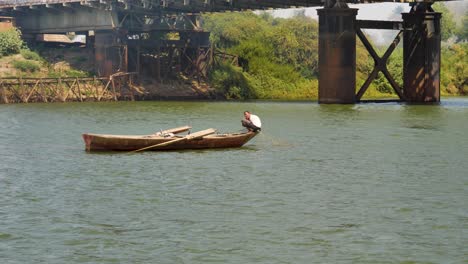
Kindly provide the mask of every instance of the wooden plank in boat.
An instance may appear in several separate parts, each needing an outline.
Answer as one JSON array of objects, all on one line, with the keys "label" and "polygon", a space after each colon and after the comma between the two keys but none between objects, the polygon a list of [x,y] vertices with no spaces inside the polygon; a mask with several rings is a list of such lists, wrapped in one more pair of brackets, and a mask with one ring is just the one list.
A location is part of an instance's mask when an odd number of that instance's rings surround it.
[{"label": "wooden plank in boat", "polygon": [[154,148],[167,146],[177,142],[188,140],[194,140],[192,139],[203,138],[201,137],[208,135],[213,134],[217,131],[215,129],[211,128],[204,130],[193,133],[185,136],[181,138],[179,138],[162,143],[146,147],[132,151],[133,152],[137,152]]},{"label": "wooden plank in boat", "polygon": [[180,126],[182,127],[178,127],[161,131],[158,132],[154,134],[157,135],[163,135],[161,134],[171,133],[176,134],[190,130],[193,127],[189,126]]}]

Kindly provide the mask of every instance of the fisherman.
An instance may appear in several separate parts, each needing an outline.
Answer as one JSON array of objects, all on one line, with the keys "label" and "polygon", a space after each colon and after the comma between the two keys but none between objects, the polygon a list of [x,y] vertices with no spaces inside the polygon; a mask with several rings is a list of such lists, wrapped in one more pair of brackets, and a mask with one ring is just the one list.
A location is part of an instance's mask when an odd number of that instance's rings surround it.
[{"label": "fisherman", "polygon": [[261,122],[260,118],[256,115],[252,114],[248,111],[245,111],[244,114],[245,119],[241,121],[243,127],[245,127],[250,131],[256,132],[261,131]]}]

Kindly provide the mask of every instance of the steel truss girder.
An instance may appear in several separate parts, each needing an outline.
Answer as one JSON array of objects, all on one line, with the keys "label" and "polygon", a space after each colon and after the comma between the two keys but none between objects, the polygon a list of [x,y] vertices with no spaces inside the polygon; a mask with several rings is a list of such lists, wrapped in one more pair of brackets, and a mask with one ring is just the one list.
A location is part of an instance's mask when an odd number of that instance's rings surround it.
[{"label": "steel truss girder", "polygon": [[202,29],[197,22],[197,18],[198,14],[179,14],[175,15],[153,14],[136,14],[131,12],[129,13],[123,13],[119,16],[121,17],[118,27],[125,28],[131,31],[139,31],[168,30],[185,30],[202,31]]}]

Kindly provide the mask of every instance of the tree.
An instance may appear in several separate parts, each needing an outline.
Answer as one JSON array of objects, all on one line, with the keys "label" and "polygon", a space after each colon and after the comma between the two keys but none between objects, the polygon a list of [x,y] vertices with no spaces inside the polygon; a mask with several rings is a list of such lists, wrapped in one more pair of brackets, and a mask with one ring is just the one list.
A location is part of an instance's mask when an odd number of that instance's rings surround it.
[{"label": "tree", "polygon": [[439,2],[432,5],[433,9],[437,12],[441,12],[442,13],[441,24],[441,35],[442,41],[445,41],[452,37],[456,31],[456,24],[454,20],[453,19],[453,15],[447,7],[442,3]]},{"label": "tree", "polygon": [[204,27],[206,30],[211,32],[210,40],[217,48],[230,48],[237,45],[243,41],[250,39],[255,36],[264,34],[268,25],[267,22],[260,17],[251,12],[244,12],[240,13],[233,13],[225,14],[219,13],[207,14],[203,16],[204,20]]},{"label": "tree", "polygon": [[442,55],[441,82],[442,86],[448,93],[455,94],[468,94],[468,68],[465,66],[468,65],[468,43],[461,43],[459,44],[455,44],[448,47],[444,47],[442,51]]},{"label": "tree", "polygon": [[280,64],[288,64],[292,66],[306,78],[311,78],[318,75],[318,23],[310,18],[303,16],[300,16],[289,19],[285,19],[279,20],[278,24],[273,28],[267,36],[267,42],[273,43],[276,61]]},{"label": "tree", "polygon": [[228,98],[246,99],[254,97],[263,98],[302,98],[313,93],[312,89],[317,87],[309,80],[316,79],[318,68],[318,54],[317,50],[318,42],[318,27],[317,22],[305,16],[301,16],[288,19],[275,18],[267,13],[256,15],[248,11],[247,13],[212,14],[205,16],[205,29],[211,32],[211,41],[219,48],[225,49],[229,53],[238,55],[241,70],[234,71],[232,67],[221,66],[213,71],[211,83]]},{"label": "tree", "polygon": [[463,16],[461,24],[456,33],[459,41],[468,41],[468,9]]}]

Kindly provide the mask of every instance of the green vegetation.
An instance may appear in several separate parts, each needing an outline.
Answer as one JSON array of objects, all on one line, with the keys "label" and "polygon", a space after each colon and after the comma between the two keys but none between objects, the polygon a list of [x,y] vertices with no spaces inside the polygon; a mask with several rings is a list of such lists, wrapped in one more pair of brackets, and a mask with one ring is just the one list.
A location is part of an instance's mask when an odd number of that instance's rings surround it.
[{"label": "green vegetation", "polygon": [[37,62],[29,60],[14,60],[12,63],[14,68],[15,68],[23,72],[29,73],[33,73],[38,71],[40,70],[40,66]]},{"label": "green vegetation", "polygon": [[243,73],[241,68],[228,64],[221,64],[215,70],[211,72],[210,77],[211,84],[216,90],[222,94],[228,99],[242,99],[255,98],[256,96],[252,90],[244,73]]},{"label": "green vegetation", "polygon": [[23,42],[21,38],[21,34],[19,30],[15,29],[11,29],[3,32],[0,32],[0,57],[5,56],[11,55],[19,53],[23,45]]},{"label": "green vegetation", "polygon": [[58,71],[53,69],[49,69],[47,76],[48,77],[52,78],[67,77],[75,77],[79,78],[86,77],[92,77],[90,73],[89,72],[81,71],[82,70],[69,69]]},{"label": "green vegetation", "polygon": [[42,59],[39,54],[35,52],[28,49],[22,49],[20,52],[21,55],[27,60],[41,61]]},{"label": "green vegetation", "polygon": [[432,5],[434,11],[443,13],[442,14],[441,21],[441,30],[442,40],[445,41],[449,39],[451,37],[456,33],[456,24],[454,20],[452,15],[450,15],[450,11],[449,10],[443,3],[437,2]]},{"label": "green vegetation", "polygon": [[[76,69],[83,65],[89,64],[86,55],[80,54],[81,50],[75,50],[78,48],[70,48],[67,50],[63,49],[61,54],[57,54],[56,50],[52,51],[46,47],[40,46],[35,46],[36,50],[29,50],[22,40],[20,31],[16,29],[12,29],[4,32],[0,32],[0,77],[13,77],[17,76],[30,77],[89,77],[93,74],[87,71]],[[65,60],[64,54],[66,54],[71,64]]]},{"label": "green vegetation", "polygon": [[[259,15],[250,12],[240,13],[208,14],[204,15],[205,29],[211,32],[211,40],[215,47],[228,53],[239,56],[239,67],[223,64],[216,66],[210,75],[210,82],[219,92],[229,99],[307,99],[316,98],[318,94],[318,22],[301,14],[289,19],[275,18],[265,12]],[[442,51],[441,90],[442,94],[464,95],[468,93],[468,74],[466,69],[468,46],[465,42],[451,45],[444,44]],[[375,63],[359,40],[357,40],[357,90],[361,87],[371,72]],[[437,10],[444,12],[442,24],[443,40],[451,39],[466,40],[466,26],[457,28],[447,9],[442,5],[436,5]],[[382,73],[377,76],[364,96],[368,98],[397,97],[395,92]],[[387,68],[397,83],[402,87],[403,72],[403,51],[400,43],[387,62]],[[386,48],[377,48],[377,52],[383,54]],[[464,24],[468,20],[465,15]]]},{"label": "green vegetation", "polygon": [[211,41],[218,48],[225,50],[229,53],[239,55],[239,68],[229,65],[221,65],[211,73],[210,80],[214,87],[228,98],[239,99],[257,98],[264,99],[306,99],[317,94],[318,85],[317,84],[318,56],[316,48],[318,39],[316,33],[318,26],[314,20],[303,16],[292,19],[276,19],[265,13],[260,16],[248,12],[244,13],[220,14],[205,15],[205,28],[211,32]]},{"label": "green vegetation", "polygon": [[460,27],[457,30],[457,35],[460,41],[468,41],[468,11],[466,11],[464,16],[463,17]]},{"label": "green vegetation", "polygon": [[455,44],[451,46],[442,48],[442,56],[441,80],[442,92],[446,94],[459,95],[468,95],[468,43],[464,42],[464,43]]}]

